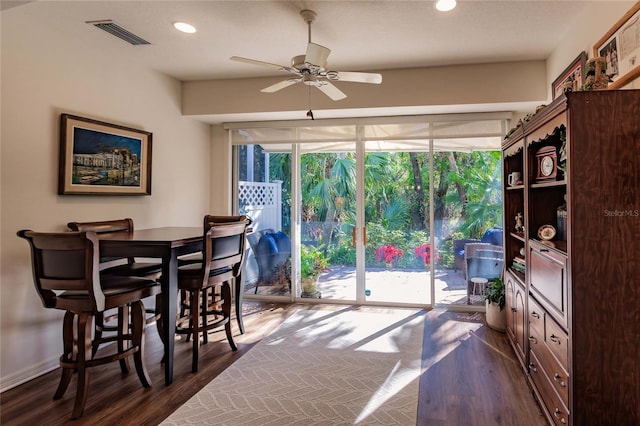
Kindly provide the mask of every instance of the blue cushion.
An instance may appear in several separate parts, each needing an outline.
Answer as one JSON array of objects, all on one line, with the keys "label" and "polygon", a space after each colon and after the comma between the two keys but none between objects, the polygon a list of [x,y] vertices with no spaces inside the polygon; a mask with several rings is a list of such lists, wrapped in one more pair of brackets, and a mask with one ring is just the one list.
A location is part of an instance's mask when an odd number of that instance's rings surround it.
[{"label": "blue cushion", "polygon": [[503,229],[498,227],[494,227],[487,230],[483,236],[481,242],[499,246],[502,246],[503,241]]},{"label": "blue cushion", "polygon": [[271,233],[267,233],[262,236],[258,242],[256,255],[269,255],[273,254],[278,253],[278,249],[276,241]]},{"label": "blue cushion", "polygon": [[280,231],[273,234],[272,235],[275,241],[277,246],[278,252],[291,252],[291,243],[290,239],[284,232]]},{"label": "blue cushion", "polygon": [[286,234],[280,231],[279,232],[272,234],[275,241],[278,249],[278,253],[275,257],[273,261],[273,266],[278,267],[286,262],[290,258],[291,252],[291,242],[289,238]]}]

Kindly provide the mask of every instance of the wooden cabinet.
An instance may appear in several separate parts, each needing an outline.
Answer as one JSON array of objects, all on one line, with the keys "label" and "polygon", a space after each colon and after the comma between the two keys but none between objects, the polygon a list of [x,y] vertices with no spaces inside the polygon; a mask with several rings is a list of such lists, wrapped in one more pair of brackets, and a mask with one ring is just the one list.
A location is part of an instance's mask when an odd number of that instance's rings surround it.
[{"label": "wooden cabinet", "polygon": [[[505,228],[505,280],[507,303],[507,334],[549,423],[561,425],[606,424],[640,424],[640,366],[639,359],[640,325],[640,186],[640,90],[610,90],[587,92],[573,92],[559,97],[509,134],[503,143],[503,165]],[[539,169],[548,155],[560,166],[552,171]]]},{"label": "wooden cabinet", "polygon": [[505,304],[506,316],[506,330],[515,352],[523,365],[525,362],[525,342],[527,338],[525,325],[526,319],[525,302],[525,288],[523,283],[519,281],[511,271],[507,270],[504,277],[505,287],[505,296],[506,300]]}]

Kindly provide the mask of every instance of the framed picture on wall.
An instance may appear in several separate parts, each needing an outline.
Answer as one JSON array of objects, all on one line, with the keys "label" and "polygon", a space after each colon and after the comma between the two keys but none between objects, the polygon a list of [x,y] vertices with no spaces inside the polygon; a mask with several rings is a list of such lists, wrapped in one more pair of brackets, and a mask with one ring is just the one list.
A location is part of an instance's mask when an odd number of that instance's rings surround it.
[{"label": "framed picture on wall", "polygon": [[607,88],[614,89],[622,87],[640,76],[640,2],[638,2],[593,46],[593,53],[594,57],[601,57],[605,59],[607,67],[606,73],[610,78],[611,82]]},{"label": "framed picture on wall", "polygon": [[151,171],[152,133],[141,130],[67,114],[61,114],[58,191],[60,195],[74,194],[105,195],[151,195]]},{"label": "framed picture on wall", "polygon": [[557,98],[558,96],[566,91],[579,90],[584,83],[585,75],[585,67],[587,55],[584,51],[579,54],[563,72],[556,79],[552,84],[552,91],[553,99]]}]

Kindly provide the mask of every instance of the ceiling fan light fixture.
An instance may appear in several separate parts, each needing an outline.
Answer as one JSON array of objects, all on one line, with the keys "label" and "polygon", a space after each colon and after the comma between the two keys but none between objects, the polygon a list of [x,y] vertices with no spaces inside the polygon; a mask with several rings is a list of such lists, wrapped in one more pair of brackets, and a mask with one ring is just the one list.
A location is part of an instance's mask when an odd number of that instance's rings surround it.
[{"label": "ceiling fan light fixture", "polygon": [[182,32],[190,34],[194,33],[198,30],[192,25],[188,23],[184,22],[174,22],[173,25],[176,29]]},{"label": "ceiling fan light fixture", "polygon": [[456,6],[458,1],[454,0],[437,0],[435,4],[435,7],[438,11],[445,12],[453,10]]}]

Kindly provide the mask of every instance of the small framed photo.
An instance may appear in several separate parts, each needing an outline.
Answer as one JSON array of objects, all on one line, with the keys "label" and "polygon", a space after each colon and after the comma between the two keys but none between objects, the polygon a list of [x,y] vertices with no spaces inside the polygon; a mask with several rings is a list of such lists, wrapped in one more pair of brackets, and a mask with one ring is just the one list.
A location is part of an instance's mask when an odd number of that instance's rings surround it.
[{"label": "small framed photo", "polygon": [[601,57],[605,59],[607,69],[606,73],[609,77],[611,81],[608,85],[608,89],[616,89],[624,86],[636,78],[640,77],[640,2],[638,2],[594,45],[593,50],[594,57]]},{"label": "small framed photo", "polygon": [[151,195],[151,171],[152,133],[123,126],[62,113],[60,132],[60,149],[58,191],[60,195],[74,194],[105,195]]},{"label": "small framed photo", "polygon": [[580,53],[552,84],[552,91],[553,99],[557,98],[558,96],[567,91],[579,90],[583,86],[585,78],[585,67],[587,55],[584,51]]}]

